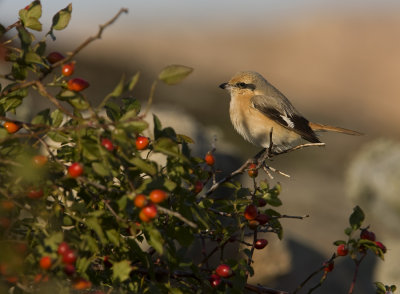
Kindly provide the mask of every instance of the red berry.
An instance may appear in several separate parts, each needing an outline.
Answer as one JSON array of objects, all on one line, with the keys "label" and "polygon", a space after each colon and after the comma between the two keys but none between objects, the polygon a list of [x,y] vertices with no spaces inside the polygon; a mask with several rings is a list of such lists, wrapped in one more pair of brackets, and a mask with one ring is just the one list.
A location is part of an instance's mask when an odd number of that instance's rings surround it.
[{"label": "red berry", "polygon": [[209,152],[208,152],[205,157],[204,159],[207,165],[212,166],[215,164],[215,159],[213,155]]},{"label": "red berry", "polygon": [[262,249],[266,247],[268,243],[269,242],[265,239],[259,239],[255,241],[254,247],[257,249]]},{"label": "red berry", "polygon": [[82,175],[83,171],[83,167],[80,163],[74,162],[68,169],[68,173],[72,178],[76,178]]},{"label": "red berry", "polygon": [[266,205],[267,203],[267,201],[265,199],[261,198],[258,200],[258,207],[262,207]]},{"label": "red berry", "polygon": [[113,151],[115,147],[114,146],[112,142],[110,142],[112,141],[106,138],[103,138],[101,142],[101,145],[107,149],[107,150],[111,152],[112,151]]},{"label": "red berry", "polygon": [[248,167],[249,171],[248,169],[248,175],[253,178],[257,177],[258,175],[257,164],[253,163],[251,163]]},{"label": "red berry", "polygon": [[63,254],[62,258],[62,262],[65,264],[74,264],[77,258],[74,251],[70,249]]},{"label": "red berry", "polygon": [[327,272],[331,272],[333,270],[334,266],[334,262],[332,261],[328,262],[324,262],[324,271]]},{"label": "red berry", "polygon": [[67,82],[67,86],[68,90],[69,90],[73,91],[78,92],[82,91],[88,87],[89,87],[90,84],[85,80],[80,78],[73,78]]},{"label": "red berry", "polygon": [[104,264],[106,267],[110,268],[112,267],[112,263],[110,261],[108,256],[104,256],[103,260]]},{"label": "red berry", "polygon": [[134,205],[139,208],[140,208],[144,207],[147,203],[148,202],[146,196],[143,194],[138,194],[134,199]]},{"label": "red berry", "polygon": [[143,150],[147,148],[149,144],[149,138],[147,137],[142,136],[138,136],[136,139],[136,146],[137,150]]},{"label": "red berry", "polygon": [[386,246],[381,243],[382,242],[377,241],[376,240],[375,245],[381,249],[384,254],[385,252],[386,254],[387,250]]},{"label": "red berry", "polygon": [[44,166],[47,163],[48,159],[46,156],[42,155],[37,155],[33,157],[33,162],[35,166],[40,167]]},{"label": "red berry", "polygon": [[69,245],[65,242],[61,242],[63,243],[60,243],[58,247],[57,252],[60,255],[65,255],[66,252],[70,251]]},{"label": "red berry", "polygon": [[204,186],[202,182],[200,181],[196,181],[195,185],[194,186],[194,190],[195,194],[197,194],[201,192]]},{"label": "red berry", "polygon": [[52,264],[52,261],[50,257],[49,256],[45,256],[41,258],[39,264],[42,269],[46,270],[50,268]]},{"label": "red berry", "polygon": [[75,272],[76,270],[74,265],[72,264],[65,264],[64,269],[64,273],[69,276],[72,276]]},{"label": "red berry", "polygon": [[16,132],[22,127],[18,124],[13,122],[5,122],[4,124],[4,128],[6,129],[9,134],[11,134]]},{"label": "red berry", "polygon": [[154,204],[150,204],[141,209],[143,213],[143,214],[147,216],[150,219],[152,219],[156,217],[157,215],[157,209],[155,205]]},{"label": "red berry", "polygon": [[348,250],[346,244],[340,244],[337,248],[337,255],[340,256],[346,256],[348,254]]},{"label": "red berry", "polygon": [[92,286],[91,282],[86,280],[82,278],[80,278],[74,282],[73,287],[74,289],[79,290],[83,290],[88,289]]},{"label": "red berry", "polygon": [[65,58],[61,53],[57,52],[52,52],[45,58],[50,62],[48,63],[53,64]]},{"label": "red berry", "polygon": [[253,220],[257,217],[258,213],[257,207],[253,204],[249,204],[245,209],[244,213],[244,217],[248,220]]},{"label": "red berry", "polygon": [[209,281],[212,287],[214,288],[218,286],[221,282],[221,278],[220,276],[216,274],[212,274],[209,278]]},{"label": "red berry", "polygon": [[268,215],[264,214],[258,214],[255,219],[256,220],[258,221],[260,225],[265,225],[270,219],[270,217]]},{"label": "red berry", "polygon": [[221,277],[226,278],[230,277],[232,274],[232,270],[229,265],[224,264],[220,264],[216,269],[216,274]]},{"label": "red berry", "polygon": [[152,190],[149,196],[150,200],[154,203],[160,203],[164,201],[167,197],[167,193],[165,191],[158,189]]},{"label": "red berry", "polygon": [[41,198],[44,194],[42,189],[30,189],[28,192],[28,197],[31,199],[37,199]]},{"label": "red berry", "polygon": [[72,75],[74,71],[75,64],[76,63],[72,62],[64,65],[63,66],[61,71],[63,76],[70,76]]},{"label": "red berry", "polygon": [[376,236],[375,235],[372,231],[368,231],[367,229],[362,229],[360,234],[360,238],[362,239],[371,240],[369,241],[374,241],[376,240]]},{"label": "red berry", "polygon": [[150,222],[151,220],[151,218],[150,218],[144,213],[143,209],[142,209],[139,214],[139,219],[144,222]]}]

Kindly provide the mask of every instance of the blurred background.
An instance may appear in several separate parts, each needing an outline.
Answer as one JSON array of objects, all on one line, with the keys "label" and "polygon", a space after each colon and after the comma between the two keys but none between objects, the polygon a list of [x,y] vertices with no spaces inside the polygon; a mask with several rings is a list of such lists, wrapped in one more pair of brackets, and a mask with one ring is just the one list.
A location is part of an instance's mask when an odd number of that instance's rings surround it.
[{"label": "blurred background", "polygon": [[[283,220],[285,232],[283,243],[271,241],[271,251],[285,247],[281,260],[256,252],[256,275],[252,281],[285,290],[292,290],[335,251],[334,240],[346,238],[343,231],[348,225],[348,217],[357,203],[367,212],[366,223],[388,249],[385,263],[370,255],[361,268],[355,293],[374,293],[373,282],[378,280],[386,284],[400,283],[400,271],[397,265],[400,255],[400,198],[400,82],[400,2],[395,0],[317,0],[243,1],[226,0],[212,1],[147,1],[125,0],[100,2],[92,0],[80,1],[42,1],[44,32],[38,34],[39,40],[47,32],[54,14],[72,2],[73,10],[71,22],[66,30],[55,33],[57,40],[47,50],[65,53],[73,50],[88,37],[96,34],[99,26],[114,16],[121,7],[129,8],[129,14],[123,16],[104,32],[102,39],[90,44],[76,59],[78,63],[75,75],[89,80],[92,86],[84,92],[93,101],[100,101],[116,84],[124,72],[131,75],[140,70],[141,78],[134,95],[144,103],[147,99],[151,84],[163,67],[170,64],[183,64],[194,68],[194,72],[181,84],[171,87],[159,84],[155,96],[154,113],[158,114],[164,122],[193,137],[202,148],[193,146],[197,155],[202,156],[212,146],[215,136],[217,150],[222,166],[230,166],[232,170],[259,150],[246,142],[234,132],[229,119],[229,95],[217,86],[229,80],[235,72],[243,70],[257,71],[284,93],[305,117],[313,121],[353,129],[365,133],[362,138],[328,133],[321,134],[321,140],[327,144],[325,148],[312,148],[274,158],[270,165],[291,175],[290,180],[276,174],[271,183],[281,182],[283,186],[281,213],[293,215],[311,215],[303,220]],[[345,293],[350,284],[354,266],[351,262],[337,261],[337,268],[321,291],[325,293]],[[6,26],[15,22],[19,9],[28,5],[30,1],[12,0],[0,0],[0,22]],[[17,116],[28,118],[41,107],[40,98],[26,99],[25,108]],[[231,158],[231,162],[223,163],[226,158]]]}]

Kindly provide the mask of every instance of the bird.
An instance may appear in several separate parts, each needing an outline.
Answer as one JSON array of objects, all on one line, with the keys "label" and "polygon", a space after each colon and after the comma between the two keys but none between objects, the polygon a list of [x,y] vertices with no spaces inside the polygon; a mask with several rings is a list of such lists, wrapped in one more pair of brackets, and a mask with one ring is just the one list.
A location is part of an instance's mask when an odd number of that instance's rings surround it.
[{"label": "bird", "polygon": [[255,145],[260,146],[273,152],[282,152],[298,145],[303,140],[312,143],[322,143],[315,132],[329,131],[352,135],[362,135],[360,132],[338,127],[311,122],[306,119],[279,90],[272,85],[260,74],[254,71],[242,71],[235,74],[228,82],[223,83],[218,87],[230,91],[230,104],[229,108],[230,118],[234,128],[245,140]]}]

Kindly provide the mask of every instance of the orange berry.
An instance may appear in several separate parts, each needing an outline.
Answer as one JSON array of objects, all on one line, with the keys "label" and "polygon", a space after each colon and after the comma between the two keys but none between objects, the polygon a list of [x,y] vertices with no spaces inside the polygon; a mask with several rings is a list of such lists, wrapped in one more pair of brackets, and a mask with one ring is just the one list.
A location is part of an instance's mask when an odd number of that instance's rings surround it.
[{"label": "orange berry", "polygon": [[1,202],[1,206],[3,210],[9,211],[13,209],[15,205],[13,201],[9,200],[4,200]]},{"label": "orange berry", "polygon": [[147,203],[147,199],[145,195],[143,194],[138,194],[134,199],[134,205],[139,208],[140,208],[144,207]]},{"label": "orange berry", "polygon": [[215,163],[215,159],[213,155],[210,152],[206,154],[205,158],[204,158],[206,163],[208,164],[206,165],[213,166]]},{"label": "orange berry", "polygon": [[149,138],[147,137],[142,136],[138,136],[136,139],[136,142],[135,142],[137,150],[143,150],[147,148],[149,144]]},{"label": "orange berry", "polygon": [[49,256],[45,256],[41,258],[39,264],[42,269],[47,270],[51,267],[52,263],[52,261],[50,257]]},{"label": "orange berry", "polygon": [[91,282],[86,280],[82,278],[80,278],[73,283],[73,288],[77,290],[83,290],[91,288],[92,285]]},{"label": "orange berry", "polygon": [[44,166],[47,163],[48,159],[46,156],[42,155],[37,155],[33,157],[33,161],[34,165],[36,165],[38,167]]},{"label": "orange berry", "polygon": [[67,86],[68,90],[69,90],[73,91],[78,92],[82,91],[88,87],[89,87],[90,84],[85,80],[80,78],[73,78],[67,82]]},{"label": "orange berry", "polygon": [[139,214],[139,217],[141,221],[145,222],[149,222],[151,221],[151,217],[150,219],[144,212],[143,209],[142,209]]},{"label": "orange berry", "polygon": [[12,134],[13,133],[17,132],[21,127],[17,124],[13,122],[6,122],[5,121],[4,126],[8,133]]},{"label": "orange berry", "polygon": [[154,189],[156,190],[151,191],[150,196],[149,194],[150,200],[154,203],[160,203],[164,201],[167,197],[167,193],[165,191],[158,189]]},{"label": "orange berry", "polygon": [[72,75],[74,71],[75,64],[76,63],[72,62],[64,65],[63,66],[61,71],[63,76],[70,76]]},{"label": "orange berry", "polygon": [[244,217],[248,220],[253,220],[257,217],[258,213],[257,207],[253,204],[249,204],[245,209],[244,213]]},{"label": "orange berry", "polygon": [[257,164],[253,163],[251,163],[248,167],[249,171],[248,169],[248,175],[253,178],[257,177],[258,175]]}]

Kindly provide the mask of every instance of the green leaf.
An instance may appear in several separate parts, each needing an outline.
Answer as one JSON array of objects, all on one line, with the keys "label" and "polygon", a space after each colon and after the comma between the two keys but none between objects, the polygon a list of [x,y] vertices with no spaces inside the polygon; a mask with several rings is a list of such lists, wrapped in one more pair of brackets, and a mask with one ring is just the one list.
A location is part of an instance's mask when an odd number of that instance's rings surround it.
[{"label": "green leaf", "polygon": [[107,243],[107,239],[105,238],[104,233],[97,217],[91,217],[86,220],[86,225],[90,228],[95,231],[95,232],[99,238],[102,244],[106,244]]},{"label": "green leaf", "polygon": [[122,94],[124,90],[124,85],[126,77],[125,74],[123,74],[119,82],[112,92],[107,95],[107,97],[112,97],[116,98],[122,95]]},{"label": "green leaf", "polygon": [[41,41],[39,42],[35,45],[34,50],[36,53],[37,54],[41,56],[44,55],[46,48],[46,43],[45,41]]},{"label": "green leaf", "polygon": [[38,31],[42,31],[42,25],[38,19],[37,18],[29,17],[25,19],[24,23],[25,27]]},{"label": "green leaf", "polygon": [[100,176],[102,177],[106,177],[111,175],[110,171],[111,170],[102,163],[100,162],[93,162],[92,165],[93,170]]},{"label": "green leaf", "polygon": [[150,245],[161,255],[163,254],[163,247],[164,241],[161,234],[155,227],[151,226],[146,226],[147,231],[149,234],[149,239],[147,240]]},{"label": "green leaf", "polygon": [[58,12],[53,16],[52,25],[52,29],[58,30],[62,30],[68,26],[71,16],[72,9],[72,5],[71,2],[68,6]]},{"label": "green leaf", "polygon": [[124,104],[124,108],[125,112],[131,111],[134,110],[136,111],[136,115],[139,114],[140,110],[141,110],[141,106],[140,102],[136,99],[131,97],[125,97],[127,98],[123,98],[122,101]]},{"label": "green leaf", "polygon": [[47,238],[44,241],[45,246],[49,247],[53,250],[56,251],[58,247],[58,245],[62,242],[63,238],[63,234],[62,232],[58,232],[51,235]]},{"label": "green leaf", "polygon": [[17,26],[18,35],[21,42],[21,45],[23,49],[26,49],[31,44],[33,39],[32,40],[32,35],[24,28],[26,27],[21,26]]},{"label": "green leaf", "polygon": [[32,120],[32,124],[45,124],[50,125],[50,111],[49,109],[45,109],[37,114]]},{"label": "green leaf", "polygon": [[47,133],[47,136],[54,141],[57,142],[61,143],[65,143],[69,142],[69,136],[59,131],[60,132],[53,131],[51,131]]},{"label": "green leaf", "polygon": [[42,7],[40,1],[33,1],[29,6],[28,12],[27,15],[29,18],[33,18],[38,19],[41,17],[42,13]]},{"label": "green leaf", "polygon": [[113,121],[117,121],[120,119],[121,113],[120,115],[120,110],[119,106],[115,103],[111,101],[108,101],[105,106],[106,112],[108,117]]},{"label": "green leaf", "polygon": [[351,226],[353,230],[355,230],[361,227],[361,225],[364,220],[365,216],[363,212],[359,206],[357,206],[353,209],[353,213],[350,216],[349,220],[350,226]]},{"label": "green leaf", "polygon": [[77,271],[82,274],[84,274],[91,263],[91,260],[85,257],[79,257],[77,260],[76,265]]},{"label": "green leaf", "polygon": [[131,109],[133,110],[130,110],[123,114],[120,119],[121,122],[131,121],[137,119],[137,110],[135,109]]},{"label": "green leaf", "polygon": [[175,142],[168,138],[160,138],[153,143],[153,147],[155,152],[159,152],[169,156],[177,157],[186,162],[189,162],[187,158],[181,154],[180,154],[178,145]]},{"label": "green leaf", "polygon": [[142,171],[152,176],[156,175],[157,173],[157,169],[156,165],[149,161],[143,160],[142,158],[138,157],[134,157],[129,161],[137,167]]},{"label": "green leaf", "polygon": [[12,65],[12,70],[11,72],[15,79],[19,80],[23,80],[26,79],[28,73],[27,68],[25,65],[22,65],[18,63],[14,62]]},{"label": "green leaf", "polygon": [[128,85],[128,90],[131,91],[132,91],[135,86],[136,85],[138,81],[140,76],[140,72],[137,72],[131,79]]},{"label": "green leaf", "polygon": [[106,233],[107,237],[110,241],[112,243],[116,246],[118,247],[120,244],[120,236],[118,232],[114,229],[109,229],[111,230],[107,230]]},{"label": "green leaf", "polygon": [[183,143],[184,142],[193,144],[194,143],[195,143],[193,139],[185,135],[181,134],[177,134],[176,137],[177,135],[177,139],[179,143]]},{"label": "green leaf", "polygon": [[171,65],[164,68],[159,75],[159,79],[168,85],[173,85],[178,83],[181,81],[193,71],[193,68],[181,65]]},{"label": "green leaf", "polygon": [[50,116],[51,117],[52,125],[52,126],[57,128],[58,127],[60,126],[63,120],[64,116],[62,112],[58,109],[57,109],[53,111]]},{"label": "green leaf", "polygon": [[133,121],[129,121],[118,124],[118,126],[116,127],[124,129],[127,133],[132,134],[138,134],[142,132],[146,129],[148,128],[148,124],[146,121],[140,120],[131,120]]},{"label": "green leaf", "polygon": [[132,269],[129,261],[127,260],[121,260],[123,261],[113,263],[112,272],[113,270],[112,279],[114,280],[118,280],[121,282],[125,281],[125,280],[129,279],[130,271],[131,273]]},{"label": "green leaf", "polygon": [[28,64],[38,64],[44,66],[46,68],[48,68],[48,66],[42,59],[39,55],[33,52],[27,52],[25,55],[25,62]]},{"label": "green leaf", "polygon": [[158,139],[160,136],[162,132],[162,126],[160,121],[158,117],[154,114],[153,113],[153,118],[154,128],[153,132],[154,132],[155,139]]}]

